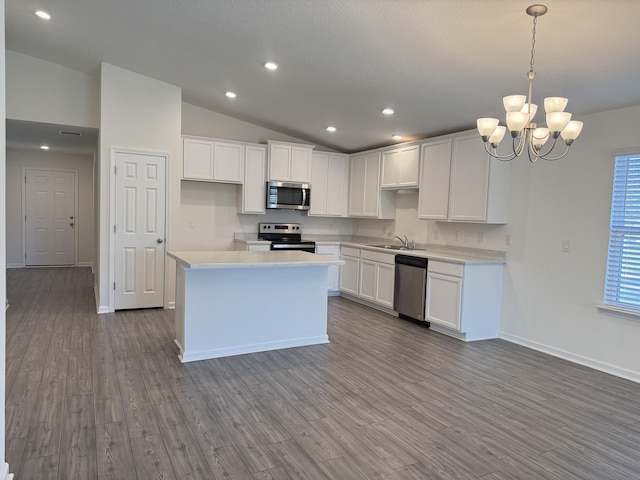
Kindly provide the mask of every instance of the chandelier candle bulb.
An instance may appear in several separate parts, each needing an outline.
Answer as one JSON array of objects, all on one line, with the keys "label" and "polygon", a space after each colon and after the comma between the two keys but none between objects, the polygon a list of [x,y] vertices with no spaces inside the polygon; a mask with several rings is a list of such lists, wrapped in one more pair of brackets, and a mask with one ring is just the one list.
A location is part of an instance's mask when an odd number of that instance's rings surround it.
[{"label": "chandelier candle bulb", "polygon": [[479,118],[477,121],[477,127],[482,138],[486,142],[495,130],[499,123],[498,119],[490,118]]},{"label": "chandelier candle bulb", "polygon": [[559,112],[563,112],[568,102],[568,98],[558,97],[548,97],[544,99],[545,113]]},{"label": "chandelier candle bulb", "polygon": [[[527,74],[528,82],[528,95],[510,95],[503,97],[503,103],[506,113],[506,124],[511,134],[512,140],[512,152],[502,156],[497,153],[497,148],[505,133],[505,127],[498,125],[498,120],[489,118],[478,118],[477,123],[478,131],[484,143],[485,151],[491,156],[502,161],[510,161],[523,154],[526,150],[529,161],[533,163],[539,159],[552,161],[561,159],[567,154],[572,143],[579,135],[583,126],[581,122],[571,120],[572,114],[564,111],[568,102],[568,98],[560,97],[548,97],[544,99],[547,128],[540,128],[533,122],[538,106],[532,102],[533,82],[536,75],[534,71],[537,23],[539,17],[544,15],[549,11],[545,5],[537,4],[528,7],[525,12],[533,18],[533,26],[531,42],[530,69]],[[566,147],[565,152],[552,156],[558,136],[563,138]],[[543,149],[550,138],[554,139],[549,146]]]},{"label": "chandelier candle bulb", "polygon": [[557,138],[561,131],[563,131],[568,124],[571,119],[571,114],[567,112],[552,112],[546,114],[546,122],[548,127],[552,134],[553,138]]},{"label": "chandelier candle bulb", "polygon": [[506,112],[516,112],[521,111],[525,104],[526,100],[526,95],[511,95],[503,97],[503,104]]},{"label": "chandelier candle bulb", "polygon": [[525,112],[517,111],[515,112],[508,112],[506,115],[507,128],[508,127],[513,137],[517,137],[521,130],[523,130],[527,124],[529,120],[529,115]]}]

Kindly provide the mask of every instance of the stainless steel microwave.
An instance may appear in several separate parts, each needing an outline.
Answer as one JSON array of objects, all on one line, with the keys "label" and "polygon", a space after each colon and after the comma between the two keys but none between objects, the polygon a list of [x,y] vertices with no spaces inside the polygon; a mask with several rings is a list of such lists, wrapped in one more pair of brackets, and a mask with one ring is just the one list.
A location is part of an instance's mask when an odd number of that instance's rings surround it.
[{"label": "stainless steel microwave", "polygon": [[309,210],[310,206],[310,184],[288,182],[268,181],[266,191],[266,209],[273,209]]}]

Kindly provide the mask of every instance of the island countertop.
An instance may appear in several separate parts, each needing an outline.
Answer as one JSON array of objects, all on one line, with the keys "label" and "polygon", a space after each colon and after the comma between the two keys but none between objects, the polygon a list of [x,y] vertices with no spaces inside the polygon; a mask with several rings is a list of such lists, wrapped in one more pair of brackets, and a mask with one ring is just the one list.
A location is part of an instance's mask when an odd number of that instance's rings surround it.
[{"label": "island countertop", "polygon": [[194,269],[233,268],[286,267],[315,266],[342,265],[344,261],[330,258],[303,251],[179,251],[173,252],[169,251],[167,255],[175,260],[185,268]]}]

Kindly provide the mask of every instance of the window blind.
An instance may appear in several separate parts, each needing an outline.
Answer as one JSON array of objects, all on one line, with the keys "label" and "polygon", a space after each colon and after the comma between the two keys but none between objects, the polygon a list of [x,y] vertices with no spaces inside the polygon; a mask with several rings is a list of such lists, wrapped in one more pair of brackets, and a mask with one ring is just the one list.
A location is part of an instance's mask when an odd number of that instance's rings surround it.
[{"label": "window blind", "polygon": [[609,305],[640,310],[640,154],[616,156],[615,161],[611,209],[609,241],[604,303]]}]

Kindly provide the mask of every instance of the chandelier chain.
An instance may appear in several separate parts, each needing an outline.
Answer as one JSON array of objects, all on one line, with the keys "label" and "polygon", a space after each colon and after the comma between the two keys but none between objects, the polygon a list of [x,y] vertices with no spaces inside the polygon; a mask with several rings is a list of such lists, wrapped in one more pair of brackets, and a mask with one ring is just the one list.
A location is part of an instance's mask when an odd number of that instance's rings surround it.
[{"label": "chandelier chain", "polygon": [[532,39],[531,44],[531,52],[530,67],[530,71],[533,72],[534,64],[535,49],[536,35],[536,29],[538,16],[536,15],[533,19]]}]

